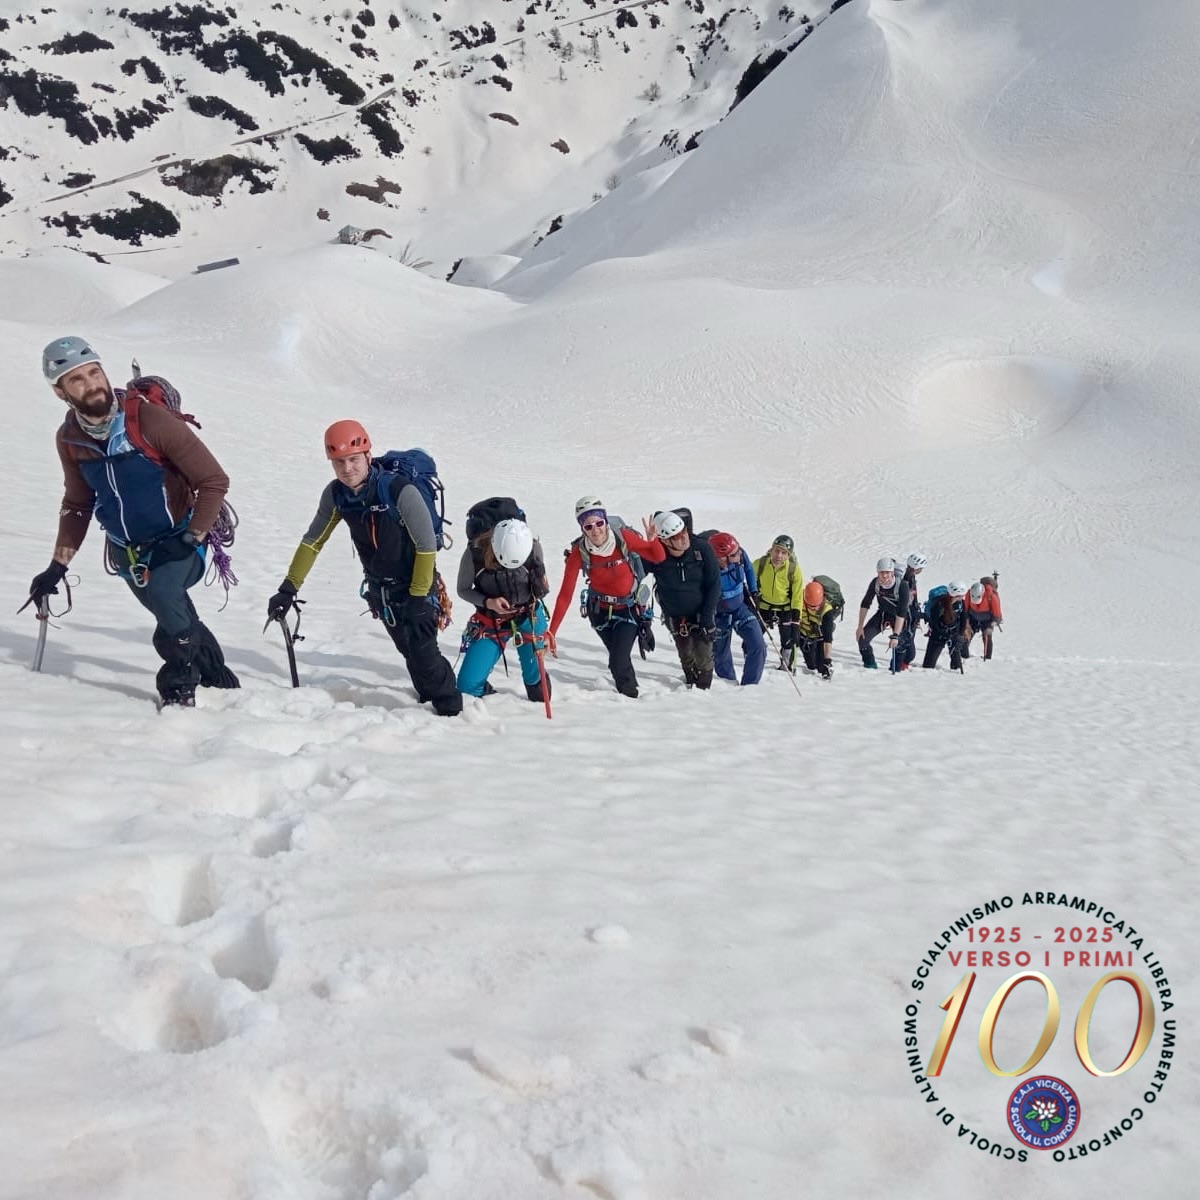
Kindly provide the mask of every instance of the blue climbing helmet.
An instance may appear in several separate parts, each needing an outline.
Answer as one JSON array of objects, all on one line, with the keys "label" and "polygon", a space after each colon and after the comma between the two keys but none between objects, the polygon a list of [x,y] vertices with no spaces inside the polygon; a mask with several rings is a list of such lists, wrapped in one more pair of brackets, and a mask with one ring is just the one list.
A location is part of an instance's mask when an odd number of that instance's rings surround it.
[{"label": "blue climbing helmet", "polygon": [[77,336],[68,336],[51,341],[43,350],[42,359],[42,366],[44,377],[51,386],[56,386],[62,377],[79,366],[101,362],[100,357],[85,339]]}]

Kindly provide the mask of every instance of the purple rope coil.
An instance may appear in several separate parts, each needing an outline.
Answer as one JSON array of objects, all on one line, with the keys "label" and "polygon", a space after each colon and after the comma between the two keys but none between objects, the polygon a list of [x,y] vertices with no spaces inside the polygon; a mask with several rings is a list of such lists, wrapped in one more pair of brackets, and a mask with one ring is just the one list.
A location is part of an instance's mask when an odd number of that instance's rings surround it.
[{"label": "purple rope coil", "polygon": [[233,544],[238,521],[236,510],[226,500],[217,517],[204,542],[210,551],[210,564],[205,584],[210,585],[216,580],[220,580],[225,592],[225,600],[221,607],[221,611],[228,605],[230,587],[238,585],[238,579],[232,568],[231,558],[227,550]]}]

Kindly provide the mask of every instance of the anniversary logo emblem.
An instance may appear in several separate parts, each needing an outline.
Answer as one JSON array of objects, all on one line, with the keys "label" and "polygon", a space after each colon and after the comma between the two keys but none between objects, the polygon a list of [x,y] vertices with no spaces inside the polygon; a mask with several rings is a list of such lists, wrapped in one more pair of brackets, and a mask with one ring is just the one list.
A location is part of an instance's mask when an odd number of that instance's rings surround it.
[{"label": "anniversary logo emblem", "polygon": [[1009,1163],[1073,1163],[1135,1138],[1158,1104],[1176,1057],[1176,997],[1147,933],[1104,904],[1083,897],[1051,891],[1033,891],[992,899],[956,915],[932,938],[911,977],[912,996],[904,1010],[904,1052],[920,1098],[945,1134],[965,1147]]}]

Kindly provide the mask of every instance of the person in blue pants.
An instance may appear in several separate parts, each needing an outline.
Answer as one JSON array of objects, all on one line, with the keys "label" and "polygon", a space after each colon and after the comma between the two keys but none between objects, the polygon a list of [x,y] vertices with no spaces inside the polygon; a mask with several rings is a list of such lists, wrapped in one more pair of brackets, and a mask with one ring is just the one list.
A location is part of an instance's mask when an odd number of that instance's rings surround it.
[{"label": "person in blue pants", "polygon": [[732,634],[737,633],[742,642],[744,661],[741,686],[759,684],[766,661],[766,646],[760,620],[752,605],[758,589],[753,566],[748,556],[731,534],[718,532],[709,536],[709,543],[717,557],[721,572],[721,596],[716,615],[716,635],[713,646],[714,668],[718,677],[737,682],[732,653]]},{"label": "person in blue pants", "polygon": [[[550,676],[544,676],[546,691],[543,695],[543,669],[539,666],[535,645],[543,644],[549,621],[543,599],[549,589],[541,547],[522,518],[506,518],[471,538],[460,562],[457,594],[476,607],[463,636],[465,651],[457,676],[458,687],[463,695],[482,696],[495,692],[488,678],[510,641],[515,641],[528,700],[542,703],[549,696]],[[467,532],[472,532],[470,517]]]}]

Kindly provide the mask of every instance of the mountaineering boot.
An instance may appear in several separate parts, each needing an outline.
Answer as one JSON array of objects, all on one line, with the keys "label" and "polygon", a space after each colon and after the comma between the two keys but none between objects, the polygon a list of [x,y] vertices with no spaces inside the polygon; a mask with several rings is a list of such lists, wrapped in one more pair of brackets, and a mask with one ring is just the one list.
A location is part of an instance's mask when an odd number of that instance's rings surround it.
[{"label": "mountaineering boot", "polygon": [[489,681],[485,681],[481,695],[484,697],[495,695],[497,690]]},{"label": "mountaineering boot", "polygon": [[200,680],[200,673],[194,662],[195,639],[190,634],[179,638],[171,638],[157,628],[153,637],[153,644],[164,661],[157,674],[156,683],[163,705],[194,706],[195,689]]},{"label": "mountaineering boot", "polygon": [[546,692],[543,696],[542,683],[540,679],[538,683],[525,685],[528,699],[532,702],[540,703],[553,694],[549,675],[545,676]]},{"label": "mountaineering boot", "polygon": [[196,643],[195,660],[199,673],[199,686],[223,689],[233,689],[240,688],[240,683],[237,677],[225,664],[223,652],[211,631],[202,623],[198,623],[193,629],[193,637]]},{"label": "mountaineering boot", "polygon": [[[463,708],[463,699],[462,694],[456,691],[451,695],[434,699],[431,703],[434,713],[439,716],[448,717],[460,715]],[[488,694],[487,690],[489,685],[485,683],[484,695]]]}]

